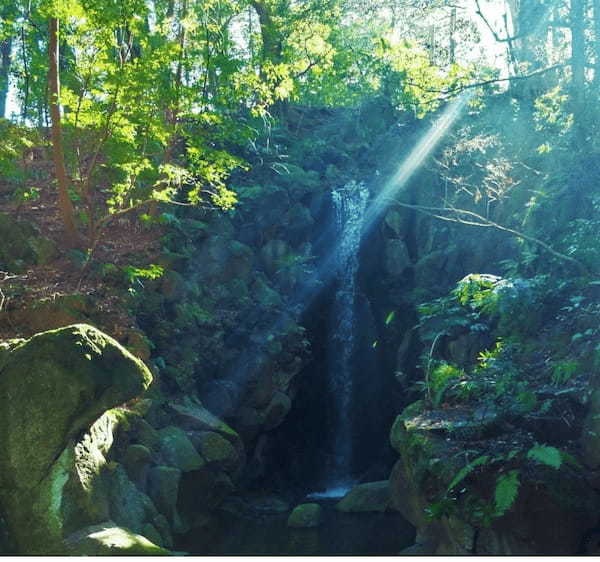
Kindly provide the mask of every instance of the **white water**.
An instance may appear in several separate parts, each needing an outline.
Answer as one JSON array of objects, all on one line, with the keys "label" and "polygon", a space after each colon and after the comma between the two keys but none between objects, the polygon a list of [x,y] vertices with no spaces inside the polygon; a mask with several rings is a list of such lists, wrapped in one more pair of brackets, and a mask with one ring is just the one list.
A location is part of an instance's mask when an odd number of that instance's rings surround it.
[{"label": "white water", "polygon": [[332,487],[320,492],[314,492],[307,495],[306,499],[316,500],[321,499],[338,499],[343,497],[354,487],[355,483],[351,483],[343,486]]},{"label": "white water", "polygon": [[361,183],[351,182],[331,193],[336,217],[338,243],[334,268],[336,273],[337,287],[333,302],[333,312],[330,325],[329,374],[330,389],[333,400],[332,406],[333,422],[333,465],[329,480],[331,489],[347,487],[351,480],[351,468],[353,448],[352,386],[353,360],[356,326],[356,278],[359,262],[359,250],[365,212],[370,191]]}]

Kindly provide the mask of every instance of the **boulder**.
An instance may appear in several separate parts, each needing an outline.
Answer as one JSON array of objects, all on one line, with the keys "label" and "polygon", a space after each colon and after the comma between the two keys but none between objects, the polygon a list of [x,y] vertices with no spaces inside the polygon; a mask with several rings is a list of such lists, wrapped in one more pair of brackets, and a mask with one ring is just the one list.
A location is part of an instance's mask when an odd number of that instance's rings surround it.
[{"label": "boulder", "polygon": [[130,479],[140,485],[144,480],[144,476],[148,466],[152,460],[152,453],[148,448],[141,444],[134,444],[129,446],[125,452],[123,459],[123,464]]},{"label": "boulder", "polygon": [[308,503],[306,504],[301,504],[294,508],[288,519],[287,524],[289,527],[296,528],[307,528],[318,527],[320,523],[322,509],[320,505],[315,503]]},{"label": "boulder", "polygon": [[122,420],[122,414],[116,411],[99,420],[106,410],[130,400],[147,388],[153,378],[146,367],[112,338],[89,325],[75,325],[38,334],[14,347],[2,357],[0,368],[0,501],[10,533],[20,553],[50,553],[60,551],[65,533],[75,531],[70,524],[80,518],[93,519],[105,515],[106,503],[95,499],[95,493],[102,495],[100,485],[106,466],[105,454],[112,444],[114,428]]},{"label": "boulder", "polygon": [[90,526],[75,532],[65,540],[66,550],[65,554],[81,556],[117,556],[121,555],[142,556],[152,556],[171,555],[170,551],[158,546],[143,536],[137,534],[126,528],[120,527],[110,520],[103,523]]},{"label": "boulder", "polygon": [[161,441],[161,452],[167,463],[183,471],[190,471],[202,468],[205,463],[204,459],[197,452],[185,431],[175,426],[169,426],[158,431]]},{"label": "boulder", "polygon": [[174,521],[180,481],[182,472],[176,468],[168,466],[158,466],[151,469],[149,473],[149,494],[154,501],[161,514],[165,516],[169,521]]},{"label": "boulder", "polygon": [[133,482],[130,481],[123,466],[119,465],[112,471],[109,495],[110,499],[110,519],[120,526],[125,526],[136,533],[141,533],[146,522],[152,521],[154,517],[158,514],[157,509],[149,497],[138,489]]},{"label": "boulder", "polygon": [[229,441],[216,432],[201,432],[199,440],[199,446],[201,454],[207,462],[228,469],[233,470],[237,465],[239,460],[239,456],[236,450]]},{"label": "boulder", "polygon": [[370,482],[358,485],[348,492],[336,506],[336,510],[344,512],[384,512],[389,507],[390,501],[390,495],[389,480]]}]

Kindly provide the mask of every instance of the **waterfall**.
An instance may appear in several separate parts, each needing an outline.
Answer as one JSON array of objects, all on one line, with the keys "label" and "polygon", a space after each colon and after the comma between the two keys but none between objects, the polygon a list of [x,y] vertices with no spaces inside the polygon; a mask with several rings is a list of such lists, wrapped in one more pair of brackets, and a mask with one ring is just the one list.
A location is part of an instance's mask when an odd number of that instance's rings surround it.
[{"label": "waterfall", "polygon": [[359,264],[359,252],[363,222],[369,194],[368,188],[362,183],[351,182],[331,193],[335,214],[338,245],[334,265],[336,276],[336,289],[333,301],[330,330],[329,351],[329,378],[332,401],[332,423],[331,428],[333,435],[333,464],[329,484],[338,486],[350,483],[352,475],[353,433],[354,416],[352,416],[353,386],[353,363],[356,329],[356,276]]}]

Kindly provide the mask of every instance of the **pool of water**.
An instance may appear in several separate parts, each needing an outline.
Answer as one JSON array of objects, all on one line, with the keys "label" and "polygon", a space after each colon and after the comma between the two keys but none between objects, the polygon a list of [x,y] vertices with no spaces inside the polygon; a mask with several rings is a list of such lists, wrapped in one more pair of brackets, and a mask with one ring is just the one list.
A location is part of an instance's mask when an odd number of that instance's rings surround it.
[{"label": "pool of water", "polygon": [[375,513],[342,513],[334,509],[336,501],[323,500],[319,502],[323,509],[320,527],[308,529],[293,529],[286,527],[289,513],[247,515],[219,512],[209,525],[192,530],[182,538],[176,548],[194,555],[361,555],[365,556],[394,555],[414,543],[415,529],[397,512]]}]

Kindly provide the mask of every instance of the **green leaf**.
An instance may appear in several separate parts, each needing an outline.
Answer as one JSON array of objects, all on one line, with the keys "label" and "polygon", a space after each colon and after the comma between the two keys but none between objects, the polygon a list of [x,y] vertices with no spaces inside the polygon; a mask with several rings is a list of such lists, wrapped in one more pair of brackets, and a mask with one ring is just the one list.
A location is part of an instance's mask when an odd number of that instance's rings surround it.
[{"label": "green leaf", "polygon": [[555,447],[543,445],[536,445],[530,449],[527,454],[527,458],[549,466],[555,469],[559,469],[562,463],[562,459],[560,451]]},{"label": "green leaf", "polygon": [[518,489],[520,484],[519,479],[519,470],[511,470],[510,472],[503,474],[498,477],[495,492],[495,504],[496,516],[500,517],[510,509],[516,500],[518,493]]},{"label": "green leaf", "polygon": [[471,462],[461,469],[456,475],[448,487],[446,491],[450,491],[469,475],[476,467],[486,464],[490,458],[489,455],[482,455]]},{"label": "green leaf", "polygon": [[395,311],[391,311],[387,316],[385,320],[385,324],[386,326],[390,324],[393,320],[395,316]]}]

